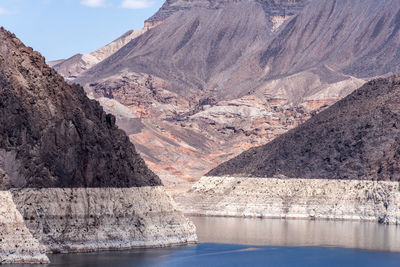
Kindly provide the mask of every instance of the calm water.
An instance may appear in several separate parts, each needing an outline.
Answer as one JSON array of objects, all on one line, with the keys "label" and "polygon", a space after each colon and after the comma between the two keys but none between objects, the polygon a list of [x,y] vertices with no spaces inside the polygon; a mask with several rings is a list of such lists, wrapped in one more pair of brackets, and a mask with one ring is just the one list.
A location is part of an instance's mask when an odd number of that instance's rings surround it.
[{"label": "calm water", "polygon": [[84,254],[56,255],[49,255],[53,263],[48,266],[73,267],[95,266],[114,267],[137,266],[383,266],[400,266],[400,227],[379,225],[375,223],[345,222],[290,220],[255,219],[230,218],[195,217],[191,218],[196,223],[200,244],[191,246],[156,249],[138,249],[127,251]]}]

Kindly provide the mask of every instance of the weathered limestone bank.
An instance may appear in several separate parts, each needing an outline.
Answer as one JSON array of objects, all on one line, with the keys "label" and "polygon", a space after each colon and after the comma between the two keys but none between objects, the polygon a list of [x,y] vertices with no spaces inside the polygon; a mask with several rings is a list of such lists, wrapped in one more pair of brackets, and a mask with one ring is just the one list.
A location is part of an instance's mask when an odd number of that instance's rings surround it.
[{"label": "weathered limestone bank", "polygon": [[39,244],[38,240],[34,238],[27,228],[23,219],[20,213],[17,209],[13,201],[11,193],[7,191],[0,191],[0,264],[11,263],[49,263],[49,260],[44,253],[44,248]]},{"label": "weathered limestone bank", "polygon": [[195,215],[276,218],[351,220],[374,221],[389,224],[400,224],[400,188],[398,182],[380,181],[350,180],[304,179],[259,178],[225,177],[202,177],[192,188],[188,193],[179,195],[175,198],[180,208],[186,214]]},{"label": "weathered limestone bank", "polygon": [[60,252],[64,253],[71,252],[87,252],[91,251],[127,249],[137,247],[157,247],[178,244],[184,244],[196,242],[197,238],[195,231],[195,226],[178,211],[170,196],[166,194],[162,186],[155,187],[123,188],[60,188],[38,189],[15,189],[11,190],[14,201],[22,215],[30,232],[46,247],[48,253]]}]

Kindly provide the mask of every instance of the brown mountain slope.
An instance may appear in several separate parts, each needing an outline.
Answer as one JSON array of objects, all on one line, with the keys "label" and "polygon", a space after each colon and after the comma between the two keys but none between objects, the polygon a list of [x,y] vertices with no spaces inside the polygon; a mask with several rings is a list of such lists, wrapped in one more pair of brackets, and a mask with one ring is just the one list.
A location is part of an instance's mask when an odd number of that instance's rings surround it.
[{"label": "brown mountain slope", "polygon": [[[129,130],[131,139],[139,145],[138,149],[157,172],[174,174],[188,178],[197,178],[221,162],[234,156],[248,148],[266,143],[291,128],[360,87],[366,79],[399,71],[396,62],[400,39],[397,22],[400,7],[395,0],[319,1],[201,1],[167,1],[157,14],[148,20],[160,24],[132,41],[101,63],[93,67],[77,80],[83,84],[88,93],[96,97],[106,97],[126,105],[139,118],[130,126],[124,123],[123,128]],[[372,71],[362,70],[360,66],[367,68]],[[150,130],[144,125],[152,125]]]},{"label": "brown mountain slope", "polygon": [[[75,81],[84,84],[103,79],[122,72],[146,73],[167,80],[170,85],[168,89],[173,92],[186,96],[190,94],[197,93],[201,90],[217,90],[223,86],[224,80],[229,79],[233,68],[252,54],[254,50],[266,43],[273,34],[272,30],[274,26],[272,15],[266,15],[263,8],[270,9],[272,14],[278,4],[270,3],[262,4],[256,1],[224,1],[218,2],[218,7],[211,6],[209,1],[201,1],[177,1],[186,7],[174,13],[165,19],[163,23],[157,27],[133,40],[105,61],[92,68]],[[296,7],[300,4],[293,4],[289,5],[282,5],[280,11],[275,11],[276,15],[282,16],[292,14],[292,6]],[[238,88],[230,92],[237,96]]]},{"label": "brown mountain slope", "polygon": [[[268,82],[258,89],[262,91],[268,90],[272,94],[276,94],[280,89],[282,95],[294,102],[299,102],[306,99],[315,99],[327,97],[342,97],[348,94],[354,87],[349,85],[347,89],[339,87],[321,88],[312,86],[312,82],[320,81],[328,84],[343,83],[351,77],[362,78],[370,78],[382,75],[388,75],[400,72],[399,64],[400,26],[400,6],[398,1],[392,0],[358,0],[352,1],[336,0],[334,1],[313,1],[296,17],[285,26],[276,38],[257,55],[260,67],[266,72],[261,79],[268,80],[282,80],[282,76],[291,77],[291,82],[286,82],[286,86],[280,88],[274,87],[274,83]],[[305,88],[300,90],[292,84],[298,83],[302,75],[311,71],[316,74],[315,78],[309,81]]]},{"label": "brown mountain slope", "polygon": [[398,64],[400,55],[398,51],[398,47],[400,36],[400,6],[397,0],[385,0],[381,1],[371,0],[357,0],[351,1],[335,0],[333,1],[314,1],[302,11],[300,15],[293,19],[261,54],[260,63],[262,67],[268,66],[270,76],[295,73],[309,68],[326,64],[336,71],[357,77],[371,77],[400,71]]},{"label": "brown mountain slope", "polygon": [[88,93],[98,97],[107,97],[118,101],[130,108],[142,122],[135,132],[125,123],[117,123],[129,132],[131,139],[145,159],[158,174],[175,175],[188,179],[196,179],[219,163],[255,145],[264,143],[266,137],[271,138],[296,125],[310,114],[306,109],[302,114],[292,116],[294,108],[284,105],[277,107],[275,103],[270,103],[263,97],[237,97],[246,87],[236,83],[237,90],[232,87],[231,93],[223,97],[218,95],[222,88],[225,80],[231,76],[231,69],[236,67],[276,33],[278,27],[304,6],[305,1],[282,1],[282,4],[269,1],[262,3],[254,1],[247,2],[221,1],[217,7],[209,5],[210,1],[168,1],[161,10],[167,5],[186,6],[161,19],[163,23],[132,41],[108,59],[92,68],[76,81],[83,83]]},{"label": "brown mountain slope", "polygon": [[123,131],[118,129],[115,123],[115,116],[105,113],[97,101],[89,100],[80,86],[66,84],[61,76],[45,64],[44,59],[40,54],[25,46],[12,34],[1,28],[0,35],[0,188],[20,187],[124,187],[154,185],[160,185],[160,179],[148,169]]},{"label": "brown mountain slope", "polygon": [[266,145],[251,149],[211,170],[207,175],[212,176],[235,175],[241,176],[270,177],[280,175],[299,178],[356,179],[385,180],[400,181],[400,76],[395,76],[390,78],[373,80],[343,99],[298,127],[282,135]]}]

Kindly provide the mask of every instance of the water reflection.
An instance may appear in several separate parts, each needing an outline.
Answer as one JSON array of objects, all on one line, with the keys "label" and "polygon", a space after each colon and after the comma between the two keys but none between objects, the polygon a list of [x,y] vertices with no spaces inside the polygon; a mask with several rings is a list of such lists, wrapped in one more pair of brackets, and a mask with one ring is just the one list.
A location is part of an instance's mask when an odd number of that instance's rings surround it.
[{"label": "water reflection", "polygon": [[[190,217],[196,225],[200,244],[182,247],[143,249],[134,249],[127,251],[103,252],[83,254],[48,255],[52,263],[47,266],[68,267],[122,267],[139,266],[186,267],[219,266],[223,267],[240,266],[298,266],[302,267],[317,266],[400,266],[400,227],[381,225],[376,223],[354,222],[322,221],[292,220],[206,217]],[[10,267],[21,266],[32,267],[32,265],[5,265]],[[342,248],[325,248],[334,246]]]},{"label": "water reflection", "polygon": [[319,221],[297,220],[264,219],[246,218],[201,217],[200,217],[191,217],[191,220],[196,224],[199,242],[206,242],[268,246],[328,246],[374,250],[378,250],[400,252],[400,227],[392,225],[383,225],[376,223],[360,222],[338,221]]}]

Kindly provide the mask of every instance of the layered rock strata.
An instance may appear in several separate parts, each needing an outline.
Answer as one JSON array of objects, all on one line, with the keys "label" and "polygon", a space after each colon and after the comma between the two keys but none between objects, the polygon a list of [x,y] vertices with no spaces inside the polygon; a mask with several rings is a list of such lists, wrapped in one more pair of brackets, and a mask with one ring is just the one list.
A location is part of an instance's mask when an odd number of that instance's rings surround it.
[{"label": "layered rock strata", "polygon": [[263,218],[312,219],[345,220],[351,220],[372,221],[389,224],[400,224],[400,208],[398,204],[400,200],[400,187],[398,182],[382,181],[340,180],[284,178],[266,178],[230,177],[202,177],[187,194],[175,196],[179,206],[186,214],[212,216],[258,217]]},{"label": "layered rock strata", "polygon": [[11,263],[49,263],[49,260],[45,254],[45,248],[41,245],[37,239],[33,237],[26,225],[23,218],[14,203],[11,193],[7,191],[0,191],[0,264]]},{"label": "layered rock strata", "polygon": [[162,186],[156,187],[124,188],[89,188],[15,189],[11,190],[14,201],[25,220],[26,225],[32,234],[45,246],[48,253],[86,252],[104,250],[118,250],[139,247],[157,247],[175,244],[183,244],[196,242],[196,235],[195,226],[178,211],[169,196],[165,192]]}]

